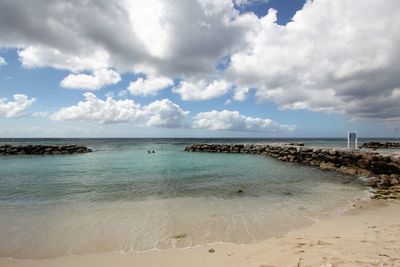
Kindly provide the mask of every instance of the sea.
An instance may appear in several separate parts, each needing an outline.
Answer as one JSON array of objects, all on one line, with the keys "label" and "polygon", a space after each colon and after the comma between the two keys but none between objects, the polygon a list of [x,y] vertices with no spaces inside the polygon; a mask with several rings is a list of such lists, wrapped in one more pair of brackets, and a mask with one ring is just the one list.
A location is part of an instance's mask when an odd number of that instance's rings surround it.
[{"label": "sea", "polygon": [[113,139],[0,139],[0,144],[78,144],[90,147],[95,151],[87,154],[63,155],[28,155],[0,156],[0,256],[22,259],[42,259],[73,255],[116,251],[127,252],[142,252],[173,247],[186,248],[216,243],[248,244],[258,242],[312,224],[317,220],[331,216],[335,216],[352,208],[354,203],[368,197],[369,188],[356,178],[296,163],[283,162],[265,156],[242,154],[184,152],[184,148],[194,143],[241,143],[302,142],[308,145],[338,147],[345,147],[348,141],[343,139]]}]

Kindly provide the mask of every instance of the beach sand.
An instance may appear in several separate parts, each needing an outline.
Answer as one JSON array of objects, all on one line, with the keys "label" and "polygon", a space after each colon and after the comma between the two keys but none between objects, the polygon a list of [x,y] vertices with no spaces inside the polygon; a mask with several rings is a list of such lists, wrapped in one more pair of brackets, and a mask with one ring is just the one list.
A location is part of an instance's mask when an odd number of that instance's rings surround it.
[{"label": "beach sand", "polygon": [[[0,267],[40,267],[57,266],[61,267],[84,266],[131,266],[156,267],[165,266],[184,267],[191,266],[195,267],[206,266],[252,266],[256,267],[289,266],[299,267],[312,266],[400,266],[400,201],[384,201],[380,200],[361,203],[354,209],[338,217],[319,221],[311,226],[291,232],[285,235],[272,238],[257,244],[242,245],[215,244],[210,246],[185,249],[170,249],[140,253],[112,253],[69,256],[46,260],[17,260],[0,258]],[[216,251],[210,254],[210,248]]]}]

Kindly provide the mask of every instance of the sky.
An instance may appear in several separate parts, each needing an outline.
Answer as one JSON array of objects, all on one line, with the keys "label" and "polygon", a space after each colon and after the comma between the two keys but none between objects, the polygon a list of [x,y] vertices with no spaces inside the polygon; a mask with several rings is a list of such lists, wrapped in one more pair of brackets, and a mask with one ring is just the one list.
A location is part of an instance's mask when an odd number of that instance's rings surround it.
[{"label": "sky", "polygon": [[346,137],[348,131],[358,131],[361,137],[400,137],[400,0],[385,0],[385,4],[377,0],[186,0],[80,0],[76,1],[58,0],[0,0],[0,137]]}]

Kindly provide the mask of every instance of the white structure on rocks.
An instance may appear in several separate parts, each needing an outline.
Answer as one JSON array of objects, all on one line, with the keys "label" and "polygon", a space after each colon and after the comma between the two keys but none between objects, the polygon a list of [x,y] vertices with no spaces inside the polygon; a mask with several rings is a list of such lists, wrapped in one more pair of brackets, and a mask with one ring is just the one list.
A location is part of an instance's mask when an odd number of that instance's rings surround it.
[{"label": "white structure on rocks", "polygon": [[354,142],[354,149],[357,150],[358,148],[358,140],[357,131],[353,132],[348,132],[347,144],[347,148],[350,149],[351,142]]}]

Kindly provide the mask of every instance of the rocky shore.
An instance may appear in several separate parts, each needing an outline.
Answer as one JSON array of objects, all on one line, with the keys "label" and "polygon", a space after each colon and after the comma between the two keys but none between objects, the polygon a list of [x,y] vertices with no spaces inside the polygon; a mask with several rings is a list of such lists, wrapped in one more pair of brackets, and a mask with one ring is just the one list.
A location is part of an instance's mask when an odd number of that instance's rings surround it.
[{"label": "rocky shore", "polygon": [[6,144],[8,145],[0,145],[0,155],[39,155],[62,154],[68,154],[87,153],[92,152],[92,149],[84,146],[74,145],[12,145]]},{"label": "rocky shore", "polygon": [[394,153],[365,151],[336,148],[309,147],[293,144],[195,144],[185,148],[185,151],[194,152],[227,153],[233,153],[256,154],[270,156],[282,161],[302,163],[318,167],[321,169],[334,171],[349,175],[362,177],[371,188],[375,188],[373,198],[381,198],[385,199],[394,198],[400,198],[400,153]]},{"label": "rocky shore", "polygon": [[367,142],[369,143],[364,143],[364,144],[359,147],[361,148],[367,148],[375,150],[378,149],[400,149],[400,142]]}]

